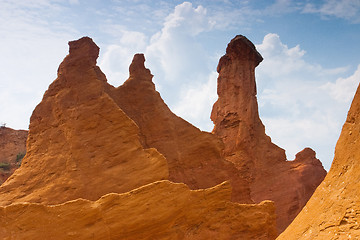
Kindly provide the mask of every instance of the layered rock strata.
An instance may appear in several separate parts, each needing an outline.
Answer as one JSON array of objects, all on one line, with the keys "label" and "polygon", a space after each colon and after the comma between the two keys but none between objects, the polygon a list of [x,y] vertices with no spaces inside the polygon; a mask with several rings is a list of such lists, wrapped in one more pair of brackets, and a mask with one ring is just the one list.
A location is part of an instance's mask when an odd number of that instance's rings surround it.
[{"label": "layered rock strata", "polygon": [[333,162],[329,172],[317,189],[304,208],[289,227],[278,237],[279,240],[296,239],[360,239],[360,141],[360,86],[358,88],[348,113],[346,121],[343,126],[341,134],[335,148],[335,154]]},{"label": "layered rock strata", "polygon": [[274,239],[276,235],[274,211],[274,206],[272,202],[266,201],[259,204],[239,204],[230,202],[231,193],[230,184],[224,183],[213,188],[202,190],[191,190],[184,184],[177,184],[167,181],[160,181],[142,187],[123,194],[110,193],[95,201],[80,199],[52,206],[30,203],[19,203],[4,207],[0,207],[0,238],[5,239],[98,239],[222,239],[239,239],[250,240],[257,239],[261,240]]},{"label": "layered rock strata", "polygon": [[122,193],[152,182],[168,178],[168,169],[166,159],[153,148],[144,149],[140,143],[138,127],[118,106],[104,90],[105,76],[96,65],[99,49],[90,38],[85,37],[77,41],[70,42],[69,54],[60,65],[57,79],[50,85],[41,102],[35,109],[30,119],[29,134],[27,142],[27,153],[20,168],[0,187],[0,205],[5,205],[16,202],[29,202],[51,204],[56,204],[79,198],[95,200],[107,193],[113,192]]},{"label": "layered rock strata", "polygon": [[310,149],[305,149],[298,154],[295,161],[287,161],[284,150],[272,143],[270,137],[265,134],[265,128],[259,117],[256,93],[255,68],[263,59],[254,46],[246,37],[238,35],[227,46],[226,53],[220,60],[217,68],[218,74],[218,99],[213,107],[211,118],[215,125],[213,133],[221,138],[225,144],[224,153],[226,159],[234,163],[250,185],[251,197],[256,203],[266,199],[274,200],[276,207],[278,230],[282,232],[300,211],[327,173],[321,163],[315,156],[315,152]]},{"label": "layered rock strata", "polygon": [[20,166],[22,159],[26,152],[26,144],[27,134],[28,134],[26,130],[16,130],[2,126],[0,129],[0,185],[10,176],[11,176],[16,169]]}]

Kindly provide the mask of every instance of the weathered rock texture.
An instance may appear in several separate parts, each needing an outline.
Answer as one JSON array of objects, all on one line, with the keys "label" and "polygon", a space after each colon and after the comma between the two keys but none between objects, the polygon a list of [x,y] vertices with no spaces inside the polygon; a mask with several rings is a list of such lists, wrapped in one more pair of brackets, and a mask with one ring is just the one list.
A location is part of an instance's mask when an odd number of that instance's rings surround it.
[{"label": "weathered rock texture", "polygon": [[[50,85],[41,102],[34,111],[30,121],[30,128],[27,143],[27,153],[20,168],[0,187],[0,239],[7,239],[274,239],[276,235],[274,204],[268,201],[257,204],[246,204],[232,203],[231,199],[250,201],[248,186],[232,163],[225,160],[222,155],[223,147],[221,140],[208,133],[204,133],[172,114],[155,90],[149,70],[145,69],[143,55],[136,55],[130,69],[130,77],[123,87],[116,89],[107,84],[105,76],[95,64],[99,49],[90,38],[85,37],[77,41],[69,42],[70,52],[59,67],[57,79]],[[176,184],[166,180],[170,174],[172,180],[183,181],[194,189],[217,185],[221,180],[231,180],[216,187],[203,190],[191,190],[183,183]],[[170,160],[166,160],[153,146],[157,146]],[[231,192],[231,185],[237,190],[236,197]]]},{"label": "weathered rock texture", "polygon": [[360,239],[360,140],[360,87],[358,87],[340,136],[336,146],[334,159],[330,170],[323,182],[319,186],[304,208],[289,227],[279,236],[278,240],[285,239],[322,239],[326,240],[335,239]]},{"label": "weathered rock texture", "polygon": [[77,41],[70,42],[69,54],[60,65],[58,72],[58,78],[50,85],[41,102],[34,111],[30,119],[29,136],[27,142],[27,153],[20,168],[0,187],[0,205],[6,205],[10,203],[27,201],[36,203],[55,204],[78,198],[95,200],[107,193],[113,192],[122,193],[152,182],[168,178],[168,168],[165,158],[154,149],[143,149],[139,139],[139,130],[137,126],[118,106],[104,90],[105,76],[96,65],[99,49],[90,38],[85,37]]},{"label": "weathered rock texture", "polygon": [[177,184],[166,181],[159,181],[123,194],[109,193],[95,202],[80,199],[53,206],[29,203],[20,203],[0,208],[0,239],[7,239],[130,239],[237,239],[274,239],[276,235],[274,211],[274,206],[272,202],[266,201],[258,205],[240,204],[230,202],[231,189],[228,182],[210,189],[200,190],[191,190],[184,184]]},{"label": "weathered rock texture", "polygon": [[244,203],[252,203],[250,196],[249,186],[234,165],[234,164],[224,159],[223,152],[224,147],[222,141],[215,136],[209,133],[200,131],[199,129],[172,113],[155,89],[150,70],[145,68],[144,63],[145,59],[143,54],[136,54],[130,66],[130,77],[122,86],[115,88],[109,85],[106,87],[109,94],[126,114],[135,121],[140,128],[142,143],[145,148],[153,147],[165,156],[168,162],[169,170],[169,180],[176,182],[186,183],[192,189],[198,189],[212,187],[226,180],[230,180],[233,190],[232,200]]},{"label": "weathered rock texture", "polygon": [[235,164],[242,176],[244,176],[250,185],[252,199],[257,202],[267,199],[275,201],[277,218],[278,230],[282,232],[300,211],[327,173],[319,160],[315,158],[315,152],[310,149],[305,149],[298,154],[295,161],[286,161],[285,151],[272,143],[270,138],[265,133],[265,128],[259,117],[256,93],[255,68],[262,60],[261,55],[256,51],[255,47],[246,37],[238,35],[228,45],[225,55],[220,59],[217,70],[219,74],[218,81],[218,99],[213,107],[211,118],[215,125],[213,133],[222,139],[225,146],[224,153],[227,159]]},{"label": "weathered rock texture", "polygon": [[0,127],[0,185],[20,166],[22,158],[26,152],[26,148],[27,130],[15,130],[10,128],[4,127]]}]

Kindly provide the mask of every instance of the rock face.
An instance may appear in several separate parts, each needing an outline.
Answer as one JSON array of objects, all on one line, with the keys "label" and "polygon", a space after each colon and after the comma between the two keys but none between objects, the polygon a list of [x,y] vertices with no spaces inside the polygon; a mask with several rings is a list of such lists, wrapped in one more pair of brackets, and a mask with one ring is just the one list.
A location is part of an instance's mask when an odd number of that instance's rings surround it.
[{"label": "rock face", "polygon": [[294,161],[286,161],[285,151],[272,143],[270,138],[265,133],[265,128],[259,117],[256,93],[255,68],[262,60],[261,55],[256,51],[255,47],[246,37],[238,35],[228,45],[225,55],[220,59],[217,70],[219,74],[218,81],[218,99],[213,107],[211,118],[215,125],[213,133],[221,138],[225,144],[224,152],[226,159],[234,163],[241,175],[245,177],[250,187],[252,199],[257,202],[267,199],[273,200],[276,206],[277,222],[279,232],[283,231],[300,211],[327,173],[319,160],[315,158],[315,152],[310,149],[305,149],[299,153]]},{"label": "rock face", "polygon": [[160,181],[142,187],[123,194],[107,194],[95,202],[80,199],[53,206],[28,203],[20,203],[0,208],[0,238],[5,239],[9,238],[20,239],[133,239],[244,239],[272,239],[276,237],[274,210],[273,202],[265,201],[258,205],[247,205],[230,202],[231,191],[230,184],[225,183],[209,189],[201,190],[191,190],[184,184],[177,184],[167,181]]},{"label": "rock face", "polygon": [[[0,239],[229,239],[274,239],[276,235],[274,204],[268,201],[257,204],[242,204],[231,202],[231,199],[251,202],[248,184],[240,175],[234,164],[225,160],[222,154],[223,146],[221,140],[209,133],[204,133],[172,114],[155,90],[149,69],[144,68],[144,55],[136,55],[130,67],[130,77],[123,87],[115,88],[107,84],[106,77],[96,65],[99,49],[89,37],[69,42],[70,49],[69,54],[60,65],[57,79],[50,85],[41,102],[35,109],[31,118],[26,155],[21,166],[0,188]],[[188,185],[168,181],[169,175],[171,180],[183,181]],[[187,185],[193,188],[213,187],[207,189],[191,190]],[[217,186],[223,180],[231,180]],[[236,191],[234,195],[231,190],[232,185]]]},{"label": "rock face", "polygon": [[323,182],[319,186],[304,208],[289,227],[280,235],[278,239],[354,239],[360,239],[360,141],[360,87],[358,87],[340,136],[336,146],[334,159],[330,170]]},{"label": "rock face", "polygon": [[139,139],[139,130],[135,123],[124,113],[104,90],[105,76],[96,65],[99,49],[90,38],[85,37],[77,41],[69,42],[70,52],[61,64],[58,71],[58,78],[50,85],[41,102],[34,111],[30,120],[29,135],[27,143],[27,153],[20,168],[0,187],[0,205],[24,201],[37,203],[56,204],[79,198],[95,200],[107,193],[113,192],[122,193],[152,182],[168,178],[168,168],[165,158],[154,149],[143,149]]},{"label": "rock face", "polygon": [[145,148],[155,148],[166,157],[169,168],[169,180],[176,182],[181,182],[186,184],[192,189],[198,189],[212,187],[226,180],[230,180],[233,190],[232,200],[243,203],[254,203],[250,198],[249,186],[245,180],[239,173],[234,164],[224,159],[223,150],[224,146],[220,139],[209,133],[203,132],[189,123],[173,114],[164,102],[155,88],[150,70],[145,68],[144,63],[145,59],[143,54],[136,54],[130,66],[130,77],[123,85],[117,88],[107,85],[107,91],[109,94],[124,112],[139,125],[142,143]]},{"label": "rock face", "polygon": [[15,130],[10,128],[4,127],[0,127],[0,185],[10,176],[11,176],[16,169],[20,166],[22,159],[26,152],[26,147],[27,131],[23,130]]}]

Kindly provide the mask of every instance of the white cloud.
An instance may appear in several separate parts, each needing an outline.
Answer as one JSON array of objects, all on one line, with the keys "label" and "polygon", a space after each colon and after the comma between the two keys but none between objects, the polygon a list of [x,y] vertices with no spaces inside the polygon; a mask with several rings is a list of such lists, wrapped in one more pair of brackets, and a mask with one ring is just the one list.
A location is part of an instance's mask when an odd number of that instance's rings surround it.
[{"label": "white cloud", "polygon": [[111,35],[115,40],[118,44],[113,44],[106,46],[103,53],[100,58],[98,64],[106,75],[109,83],[117,86],[122,84],[129,76],[128,69],[133,57],[137,53],[141,53],[145,51],[147,44],[147,37],[142,33],[134,31],[130,31],[126,30],[121,26],[110,25],[105,31]]},{"label": "white cloud", "polygon": [[118,86],[122,84],[129,76],[128,71],[129,66],[132,60],[134,52],[123,46],[117,45],[110,45],[106,47],[106,48],[99,61],[99,65],[101,69],[106,75],[108,82],[114,86]]},{"label": "white cloud", "polygon": [[306,51],[301,49],[299,45],[291,48],[281,42],[280,38],[277,34],[269,33],[264,38],[263,43],[256,46],[258,50],[262,55],[264,59],[259,68],[259,71],[273,78],[286,75],[293,78],[300,74],[303,79],[305,74],[309,75],[313,77],[326,76],[336,74],[343,73],[348,69],[345,67],[330,69],[325,69],[318,64],[310,63],[305,61],[304,58]]},{"label": "white cloud", "polygon": [[344,102],[346,103],[350,101],[353,97],[358,86],[360,81],[360,64],[357,69],[353,75],[347,78],[338,78],[335,83],[331,82],[328,82],[322,86],[322,88],[328,91],[331,97],[340,102]]},{"label": "white cloud", "polygon": [[158,87],[167,89],[167,92],[161,92],[163,99],[171,106],[175,105],[181,96],[178,91],[186,86],[191,86],[195,81],[200,80],[200,84],[204,84],[210,71],[209,66],[209,56],[204,50],[198,37],[203,33],[212,29],[214,23],[207,15],[206,9],[201,6],[194,7],[190,2],[185,2],[175,7],[173,12],[166,17],[163,27],[160,31],[153,35],[145,53],[148,65],[154,75],[154,81]]},{"label": "white cloud", "polygon": [[273,141],[286,150],[289,159],[293,159],[296,153],[306,147],[312,147],[328,169],[333,157],[333,150],[346,115],[352,96],[356,89],[356,85],[359,81],[359,68],[351,77],[344,79],[338,76],[347,72],[347,67],[327,69],[318,64],[311,63],[305,60],[305,51],[298,46],[290,47],[280,41],[280,37],[276,34],[267,34],[262,43],[256,46],[265,59],[256,70],[260,115],[266,127],[266,131]]},{"label": "white cloud", "polygon": [[207,12],[205,8],[200,5],[198,7],[194,8],[190,2],[185,2],[181,4],[176,6],[174,12],[167,17],[166,16],[164,27],[162,31],[163,37],[167,37],[167,34],[169,34],[175,30],[180,32],[185,33],[191,36],[194,36],[204,31],[209,30],[213,26],[213,22],[206,16]]},{"label": "white cloud", "polygon": [[[265,36],[262,44],[256,46],[258,50],[262,55],[264,59],[265,59],[261,65],[261,71],[266,72],[267,75],[271,75],[273,77],[287,75],[296,71],[302,70],[307,67],[305,62],[302,57],[305,55],[305,51],[300,49],[299,45],[289,49],[287,46],[280,41],[280,37],[276,34],[270,33]],[[273,70],[276,69],[276,71]]]},{"label": "white cloud", "polygon": [[208,131],[212,131],[214,125],[209,121],[212,107],[217,98],[216,87],[217,89],[217,80],[218,72],[211,72],[208,78],[208,81],[202,84],[200,80],[191,85],[187,85],[181,92],[181,97],[180,101],[176,104],[173,110],[175,114],[176,114],[198,127],[200,126],[202,130]]}]

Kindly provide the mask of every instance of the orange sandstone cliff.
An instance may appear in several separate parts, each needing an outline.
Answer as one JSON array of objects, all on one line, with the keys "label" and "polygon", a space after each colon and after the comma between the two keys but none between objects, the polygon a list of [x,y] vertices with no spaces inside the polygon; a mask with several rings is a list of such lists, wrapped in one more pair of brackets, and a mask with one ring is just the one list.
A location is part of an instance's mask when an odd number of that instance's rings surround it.
[{"label": "orange sandstone cliff", "polygon": [[24,201],[49,204],[55,204],[78,198],[95,200],[107,193],[114,192],[125,192],[152,182],[168,178],[168,168],[165,158],[154,149],[144,149],[140,142],[138,134],[139,130],[136,124],[124,113],[104,90],[105,76],[96,65],[99,49],[90,38],[83,38],[77,41],[70,42],[69,54],[60,65],[57,79],[50,85],[41,102],[35,109],[30,119],[29,134],[27,142],[27,152],[20,167],[0,188],[0,205]]},{"label": "orange sandstone cliff", "polygon": [[360,86],[357,90],[335,149],[335,154],[333,162],[329,172],[317,189],[304,208],[289,227],[278,237],[279,240],[298,239],[322,239],[326,240],[337,239],[360,239],[360,140]]},{"label": "orange sandstone cliff", "polygon": [[250,186],[251,196],[256,203],[268,199],[275,201],[277,219],[278,232],[282,232],[301,210],[327,173],[320,162],[315,156],[315,152],[307,148],[297,154],[295,161],[287,161],[284,150],[272,143],[270,137],[265,134],[265,128],[259,117],[256,93],[255,68],[263,59],[254,46],[246,37],[238,35],[228,44],[225,55],[220,59],[217,70],[219,74],[218,79],[218,99],[213,107],[211,118],[215,125],[213,133],[222,139],[225,146],[224,153],[227,159],[235,164],[242,176],[244,176]]},{"label": "orange sandstone cliff", "polygon": [[0,128],[0,185],[10,176],[11,176],[16,169],[20,166],[22,159],[26,152],[26,148],[27,130],[16,130],[2,126]]},{"label": "orange sandstone cliff", "polygon": [[[274,239],[276,235],[274,205],[271,201],[266,201],[259,204],[241,204],[232,202],[232,186],[236,188],[237,178],[240,183],[248,183],[237,173],[234,164],[223,159],[222,155],[223,145],[216,137],[190,126],[182,131],[176,132],[175,141],[169,141],[170,147],[166,147],[162,138],[169,139],[163,133],[150,139],[139,122],[123,104],[119,95],[124,94],[107,84],[105,76],[96,65],[99,49],[90,38],[86,37],[68,43],[70,48],[69,54],[60,65],[57,79],[50,85],[41,102],[34,111],[30,120],[29,135],[27,141],[27,153],[20,168],[0,187],[0,239]],[[211,188],[191,191],[188,186],[182,183],[175,183],[165,180],[170,176],[171,180],[184,181],[192,188],[201,188],[207,185],[216,184],[223,180],[230,180],[231,184],[226,182]],[[150,88],[140,88],[148,102],[152,95],[159,97],[150,80]],[[130,69],[131,74],[127,84],[136,76],[137,80],[143,76],[137,74],[137,60],[135,59]],[[197,143],[194,148],[181,146],[192,138],[206,140],[205,144]],[[182,158],[165,159],[174,145],[176,155],[188,157]],[[249,189],[246,184],[236,189],[245,189],[242,199],[249,201]],[[211,170],[213,174],[207,174],[195,168],[203,168]],[[199,158],[197,151],[203,151],[208,158]],[[144,62],[140,54],[141,71],[151,72],[142,67]],[[153,147],[158,141],[161,151]],[[190,173],[199,174],[202,178],[195,176],[191,178]],[[218,169],[207,168],[207,164]],[[162,124],[171,124],[170,120]],[[174,117],[167,113],[166,117]],[[150,116],[144,115],[144,119]]]}]

